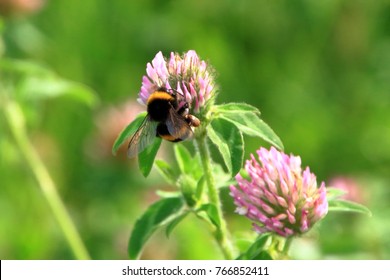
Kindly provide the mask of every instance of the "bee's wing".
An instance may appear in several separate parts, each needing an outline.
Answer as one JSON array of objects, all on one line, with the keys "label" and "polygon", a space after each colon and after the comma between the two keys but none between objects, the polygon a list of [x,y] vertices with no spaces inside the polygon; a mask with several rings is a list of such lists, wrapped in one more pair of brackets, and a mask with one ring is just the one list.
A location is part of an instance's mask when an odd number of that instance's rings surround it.
[{"label": "bee's wing", "polygon": [[157,123],[153,121],[150,120],[149,116],[146,116],[144,120],[140,126],[134,134],[130,140],[127,153],[128,157],[132,158],[136,156],[140,153],[148,146],[153,142],[156,136]]},{"label": "bee's wing", "polygon": [[193,133],[192,129],[186,121],[183,116],[179,115],[175,110],[170,110],[166,122],[166,124],[169,134],[175,138],[179,139],[184,140],[190,137],[192,137]]}]

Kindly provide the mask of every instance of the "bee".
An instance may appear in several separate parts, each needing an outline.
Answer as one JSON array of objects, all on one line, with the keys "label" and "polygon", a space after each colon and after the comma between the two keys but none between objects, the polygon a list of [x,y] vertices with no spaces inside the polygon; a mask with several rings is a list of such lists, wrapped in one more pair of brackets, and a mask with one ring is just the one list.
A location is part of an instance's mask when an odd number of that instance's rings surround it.
[{"label": "bee", "polygon": [[154,141],[155,137],[160,137],[165,140],[172,142],[177,142],[185,140],[193,136],[193,132],[192,127],[198,127],[200,124],[200,120],[189,113],[189,105],[187,101],[179,108],[179,104],[181,101],[178,97],[176,92],[170,91],[163,87],[160,87],[150,95],[147,101],[147,114],[140,126],[131,138],[129,142],[127,155],[131,158],[136,156]]}]

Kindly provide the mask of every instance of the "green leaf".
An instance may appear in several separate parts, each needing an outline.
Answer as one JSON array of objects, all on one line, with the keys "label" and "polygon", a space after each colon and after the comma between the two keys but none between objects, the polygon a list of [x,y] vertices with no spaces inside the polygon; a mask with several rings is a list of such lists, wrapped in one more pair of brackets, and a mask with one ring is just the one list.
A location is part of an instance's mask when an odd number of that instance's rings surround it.
[{"label": "green leaf", "polygon": [[200,200],[201,199],[206,185],[206,181],[205,176],[202,176],[198,181],[196,189],[195,196],[198,199],[196,200]]},{"label": "green leaf", "polygon": [[338,188],[331,187],[327,187],[326,189],[327,193],[327,199],[328,201],[333,200],[346,194],[347,192]]},{"label": "green leaf", "polygon": [[159,159],[157,159],[156,158],[155,163],[157,169],[161,175],[166,181],[167,182],[173,185],[174,184],[176,183],[177,179],[177,175],[175,171],[171,168],[171,165],[163,160]]},{"label": "green leaf", "polygon": [[236,182],[232,177],[230,174],[225,172],[220,164],[213,163],[212,170],[213,173],[216,186],[218,189],[221,188],[228,186],[232,185],[230,184],[235,184]]},{"label": "green leaf", "polygon": [[98,100],[93,90],[82,84],[70,81],[62,78],[48,68],[33,62],[10,59],[0,59],[0,67],[2,74],[7,75],[8,80],[12,81],[18,95],[21,100],[28,100],[52,98],[62,96],[67,96],[91,106],[95,106]]},{"label": "green leaf", "polygon": [[246,252],[240,255],[237,259],[244,260],[251,260],[256,259],[256,258],[264,249],[265,245],[266,245],[269,238],[271,236],[270,233],[265,233],[261,235],[255,240],[255,241],[247,250]]},{"label": "green leaf", "polygon": [[120,147],[129,137],[135,133],[142,123],[147,114],[147,112],[143,112],[139,114],[138,114],[134,120],[125,128],[124,128],[115,141],[113,145],[112,150],[113,155],[115,155],[117,151]]},{"label": "green leaf", "polygon": [[266,251],[261,251],[260,253],[252,258],[252,260],[273,260],[272,256]]},{"label": "green leaf", "polygon": [[239,114],[233,114],[228,112],[218,116],[217,118],[221,118],[226,120],[232,123],[243,133],[250,136],[259,137],[278,148],[283,150],[283,145],[280,139],[270,127],[262,120],[259,117],[256,113],[250,112]]},{"label": "green leaf", "polygon": [[40,99],[54,98],[62,96],[66,96],[83,103],[89,106],[93,106],[97,104],[97,98],[91,89],[84,85],[80,83],[73,82],[58,78],[59,77],[30,77],[25,79],[18,89],[22,96],[27,100]]},{"label": "green leaf", "polygon": [[180,188],[182,194],[185,199],[188,206],[192,207],[196,204],[197,200],[196,196],[194,195],[196,194],[197,182],[192,176],[184,174],[182,174],[178,180],[178,184]]},{"label": "green leaf", "polygon": [[332,211],[338,211],[353,212],[365,214],[372,216],[372,214],[370,210],[366,207],[360,204],[353,202],[345,200],[337,199],[339,200],[332,200],[328,201],[329,208],[329,212]]},{"label": "green leaf", "polygon": [[210,221],[218,228],[220,228],[221,222],[219,218],[217,209],[215,205],[211,204],[204,204],[196,211],[199,212],[205,212],[207,215]]},{"label": "green leaf", "polygon": [[40,64],[30,61],[14,59],[5,58],[1,58],[0,61],[0,68],[3,72],[8,74],[9,75],[13,75],[17,77],[32,76],[38,76],[36,75],[45,76],[54,75],[54,72],[50,70],[46,67]]},{"label": "green leaf", "polygon": [[243,137],[241,133],[234,124],[230,122],[219,118],[215,118],[207,128],[208,135],[211,141],[215,144],[223,159],[225,164],[232,176],[234,176],[238,173],[242,166],[244,151],[244,142]]},{"label": "green leaf", "polygon": [[166,198],[152,204],[140,218],[136,222],[133,229],[129,240],[128,249],[129,258],[134,260],[138,258],[146,242],[157,229],[163,226],[182,214],[182,211],[184,204],[181,198]]},{"label": "green leaf", "polygon": [[255,107],[251,105],[244,103],[225,103],[227,104],[223,104],[214,106],[214,109],[216,113],[223,114],[237,114],[250,113],[254,113],[260,115],[260,111]]},{"label": "green leaf", "polygon": [[156,195],[157,195],[162,198],[181,197],[181,192],[175,191],[170,191],[156,190]]},{"label": "green leaf", "polygon": [[140,170],[144,177],[148,176],[151,170],[157,153],[161,144],[162,140],[160,137],[156,137],[153,142],[152,144],[145,148],[145,150],[141,152],[138,156],[138,162]]},{"label": "green leaf", "polygon": [[189,212],[187,211],[181,214],[170,222],[167,226],[166,229],[166,235],[169,239],[169,237],[175,227],[187,216]]},{"label": "green leaf", "polygon": [[191,173],[191,171],[193,167],[193,160],[190,153],[184,145],[180,144],[176,144],[175,146],[174,144],[174,152],[177,162],[182,173],[186,173],[187,174]]}]

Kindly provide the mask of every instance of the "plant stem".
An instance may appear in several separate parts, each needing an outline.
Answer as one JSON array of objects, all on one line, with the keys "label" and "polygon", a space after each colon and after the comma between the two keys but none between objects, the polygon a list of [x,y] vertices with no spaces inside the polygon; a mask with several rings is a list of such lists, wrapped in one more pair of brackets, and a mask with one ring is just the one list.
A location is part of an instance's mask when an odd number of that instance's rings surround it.
[{"label": "plant stem", "polygon": [[210,203],[216,206],[217,211],[217,215],[220,222],[220,227],[217,227],[215,233],[215,237],[226,259],[233,259],[233,247],[231,242],[229,238],[229,234],[227,228],[226,222],[223,217],[222,208],[222,204],[219,196],[219,192],[215,184],[215,183],[211,168],[210,153],[206,142],[206,138],[204,134],[196,138],[196,141],[202,164],[202,165],[208,188],[208,192]]},{"label": "plant stem", "polygon": [[48,171],[28,138],[25,126],[25,121],[23,113],[17,103],[11,100],[6,100],[4,108],[4,114],[12,132],[16,142],[30,167],[37,180],[43,194],[47,200],[51,209],[65,236],[74,254],[77,259],[91,259],[81,238],[67,211],[65,206],[58,193],[55,185]]}]

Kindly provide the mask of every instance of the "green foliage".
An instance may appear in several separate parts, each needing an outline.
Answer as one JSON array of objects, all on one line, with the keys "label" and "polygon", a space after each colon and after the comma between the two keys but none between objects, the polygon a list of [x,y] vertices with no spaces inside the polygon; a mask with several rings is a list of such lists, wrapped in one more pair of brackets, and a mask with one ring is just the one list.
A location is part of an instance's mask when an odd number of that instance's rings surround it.
[{"label": "green foliage", "polygon": [[330,200],[334,200],[346,194],[347,192],[341,189],[332,187],[328,187],[326,188],[327,194],[327,199]]},{"label": "green foliage", "polygon": [[[260,113],[258,109],[250,105],[242,103],[230,103],[219,105],[209,108],[215,112],[212,122],[206,127],[207,135],[211,141],[216,146],[222,157],[225,165],[232,176],[235,176],[240,170],[242,166],[244,153],[244,141],[242,133],[252,136],[259,137],[283,150],[283,146],[278,136],[274,133],[270,127],[259,118]],[[200,169],[199,165],[194,165],[196,162],[191,162],[191,156],[188,150],[182,145],[175,145],[174,149],[177,162],[182,173],[188,174],[193,170]],[[112,150],[114,155],[119,148],[138,128],[142,122],[142,118],[146,113],[142,113],[121,132],[114,143]],[[142,165],[140,160],[139,166],[143,175],[146,177],[150,172],[157,152],[160,145],[156,140],[152,146],[147,151],[142,153],[139,158],[142,158]],[[163,170],[160,162],[160,170],[166,178],[167,173]]]},{"label": "green foliage", "polygon": [[[358,184],[357,193],[361,203],[369,206],[373,216],[334,213],[323,221],[313,235],[303,236],[296,258],[311,259],[310,252],[315,252],[314,258],[363,259],[390,259],[389,191],[390,133],[389,127],[390,83],[389,26],[390,10],[387,1],[248,1],[175,1],[162,5],[155,0],[137,1],[46,1],[44,9],[29,17],[1,21],[0,55],[20,61],[28,58],[53,69],[55,78],[80,82],[94,89],[102,101],[94,112],[69,101],[65,94],[59,99],[36,102],[34,90],[30,87],[30,94],[17,94],[23,107],[39,113],[39,121],[28,127],[32,142],[47,165],[61,190],[83,236],[89,236],[87,245],[93,259],[109,259],[126,258],[123,248],[111,244],[124,244],[122,226],[132,224],[139,209],[146,209],[152,184],[167,190],[164,180],[176,189],[160,195],[178,195],[178,169],[175,164],[156,161],[157,170],[166,172],[162,179],[152,173],[147,180],[143,179],[136,164],[119,154],[115,157],[107,156],[116,135],[115,124],[122,124],[118,113],[113,120],[104,113],[113,109],[127,117],[128,111],[122,110],[129,100],[136,101],[146,64],[160,49],[166,56],[173,50],[180,52],[193,48],[216,69],[220,89],[217,102],[247,102],[261,110],[262,117],[283,140],[287,152],[301,156],[303,163],[316,173],[318,180],[330,181],[335,175],[352,177]],[[32,177],[26,175],[26,167],[0,113],[0,209],[3,214],[0,220],[0,257],[6,259],[73,259],[41,196]],[[177,239],[189,245],[169,250],[163,257],[174,259],[213,259],[221,257],[208,240],[209,234],[202,229],[192,215],[187,215],[185,222],[174,228]],[[235,216],[225,189],[220,190],[225,213],[234,235],[238,230],[248,231],[250,227],[245,219]],[[232,183],[231,176],[219,165],[212,165],[216,183],[220,189]],[[1,70],[0,90],[16,81],[23,81],[23,74],[5,76],[6,70]],[[254,152],[262,143],[259,138],[245,137],[245,155]],[[196,199],[201,201],[207,191],[204,176],[189,174],[198,180]],[[20,21],[28,22],[41,35],[20,29]],[[34,121],[34,114],[26,114],[27,123]],[[156,24],[160,27],[156,36]]]},{"label": "green foliage", "polygon": [[220,152],[229,172],[233,176],[238,173],[242,166],[244,151],[244,142],[243,137],[240,131],[231,123],[222,119],[217,119],[213,120],[207,128],[208,135],[210,139],[216,146],[219,151]]},{"label": "green foliage", "polygon": [[198,200],[196,196],[197,183],[199,183],[191,176],[189,176],[184,174],[180,176],[177,182],[177,183],[180,187],[181,192],[188,206],[191,207],[195,206]]},{"label": "green foliage", "polygon": [[234,117],[234,115],[241,114],[249,114],[254,113],[252,114],[260,115],[260,113],[259,109],[251,105],[244,103],[225,103],[227,104],[216,105],[215,108],[216,113],[229,115]]},{"label": "green foliage", "polygon": [[350,201],[339,199],[335,200],[330,200],[329,203],[329,212],[337,211],[348,212],[352,212],[365,214],[369,216],[373,216],[371,212],[368,208],[363,205]]},{"label": "green foliage", "polygon": [[250,247],[236,259],[240,260],[268,260],[273,258],[266,252],[268,242],[271,237],[271,233],[263,233],[265,234],[259,235],[259,236],[250,246]]},{"label": "green foliage", "polygon": [[358,213],[365,214],[369,216],[373,216],[370,210],[365,206],[358,203],[346,200],[341,198],[342,196],[346,194],[346,192],[342,190],[335,188],[328,187],[327,190],[327,198],[329,205],[329,212],[353,212]]},{"label": "green foliage", "polygon": [[184,145],[175,145],[174,148],[175,157],[178,164],[179,170],[180,168],[181,173],[188,174],[190,174],[193,169],[196,169],[199,165],[197,166],[193,164],[197,162],[195,160],[194,163],[191,155],[190,152],[186,149]]},{"label": "green foliage", "polygon": [[211,223],[215,225],[218,229],[221,225],[221,221],[219,217],[218,217],[216,205],[208,203],[202,205],[197,209],[197,213],[201,213],[204,212]]},{"label": "green foliage", "polygon": [[[94,105],[97,99],[92,91],[84,86],[58,77],[48,70],[34,63],[28,63],[20,61],[0,59],[0,101],[1,110],[5,117],[5,121],[12,135],[12,140],[20,151],[23,156],[27,166],[35,178],[40,191],[42,195],[49,207],[51,213],[55,219],[57,225],[61,228],[62,234],[73,255],[77,259],[90,259],[89,254],[57,190],[56,185],[51,176],[47,168],[31,143],[26,128],[26,117],[20,105],[25,104],[26,108],[31,111],[38,111],[34,106],[30,104],[32,100],[42,101],[49,97],[68,96],[72,97],[77,101],[90,105]],[[34,112],[37,114],[41,112]]]},{"label": "green foliage", "polygon": [[62,96],[66,96],[90,106],[96,105],[98,99],[92,90],[85,85],[64,79],[55,74],[54,72],[47,68],[38,64],[37,63],[3,58],[4,59],[0,59],[0,68],[1,74],[5,79],[4,84],[12,87],[12,90],[16,98],[20,101],[28,102],[32,101],[58,97]]},{"label": "green foliage", "polygon": [[153,142],[150,146],[146,147],[146,149],[139,154],[138,157],[139,168],[140,168],[142,174],[146,177],[148,176],[151,170],[156,156],[161,144],[162,140],[161,138],[157,137],[156,137]]},{"label": "green foliage", "polygon": [[[231,183],[230,178],[235,176],[241,170],[244,153],[244,141],[242,133],[259,137],[275,145],[280,148],[282,145],[280,140],[276,134],[259,118],[260,112],[254,107],[248,104],[230,103],[209,108],[215,111],[212,121],[206,128],[207,136],[216,146],[221,155],[230,175],[228,175],[216,164],[214,164],[213,175],[218,183],[218,187],[228,186]],[[183,144],[178,144],[174,146],[174,152],[180,173],[174,172],[169,164],[161,160],[156,161],[156,166],[160,173],[168,182],[176,185],[180,191],[188,207],[194,210],[197,216],[206,220],[217,228],[217,230],[221,230],[223,223],[216,204],[203,202],[203,195],[206,183],[206,174],[202,174],[202,169],[200,162],[199,155],[192,156],[189,150]],[[139,166],[142,173],[145,177],[149,175],[157,152],[161,142],[161,138],[156,138],[155,142],[139,155]],[[115,152],[128,136],[134,133],[135,127],[139,127],[141,117],[138,118],[125,128],[114,143],[113,152]],[[188,215],[186,211],[172,221],[168,226],[166,232],[168,237],[174,228]],[[255,256],[249,255],[254,258],[260,257],[266,253],[262,251]],[[136,250],[137,254],[142,249],[142,245],[146,242],[140,242],[142,243]],[[134,257],[138,255],[130,255]],[[153,229],[150,234],[155,230]]]},{"label": "green foliage", "polygon": [[283,144],[279,138],[267,124],[259,118],[260,112],[255,108],[247,104],[234,103],[232,104],[227,104],[216,106],[215,110],[216,118],[220,118],[228,121],[235,125],[241,132],[245,134],[250,136],[259,137],[273,145],[278,148],[283,150]]},{"label": "green foliage", "polygon": [[136,132],[141,125],[145,118],[146,114],[146,111],[142,113],[138,114],[136,118],[128,125],[121,132],[116,139],[112,147],[112,152],[114,156],[118,150],[128,139],[131,136]]},{"label": "green foliage", "polygon": [[205,176],[202,176],[198,181],[196,190],[195,195],[195,197],[199,200],[201,199],[206,185],[206,181]]},{"label": "green foliage", "polygon": [[[183,201],[179,198],[167,198],[156,202],[150,206],[144,214],[138,219],[133,228],[129,242],[128,250],[129,258],[132,259],[137,259],[142,250],[142,249],[146,242],[155,231],[161,227],[181,216],[181,212],[183,207]],[[172,228],[172,224],[170,227]]]},{"label": "green foliage", "polygon": [[163,160],[159,159],[155,160],[155,166],[161,175],[165,180],[167,182],[174,185],[177,179],[178,175],[175,171],[171,166],[171,165]]},{"label": "green foliage", "polygon": [[166,230],[166,236],[169,237],[175,227],[181,222],[186,218],[189,213],[190,212],[186,211],[184,212],[175,218],[167,225]]},{"label": "green foliage", "polygon": [[[205,196],[206,180],[201,170],[199,154],[191,155],[190,151],[182,144],[176,144],[174,147],[175,158],[178,165],[179,172],[174,169],[172,165],[160,159],[155,161],[155,166],[164,179],[169,183],[175,185],[180,192],[168,192],[158,191],[159,196],[165,199],[172,198],[178,199],[183,198],[187,208],[178,212],[174,218],[169,217],[169,222],[160,224],[162,226],[167,224],[166,231],[166,235],[170,236],[174,229],[191,213],[196,214],[197,217],[207,221],[209,224],[213,225],[218,229],[221,225],[221,221],[218,215],[217,209],[215,205],[207,202],[207,196]],[[230,174],[225,173],[220,165],[214,164],[213,172],[215,179],[218,183],[217,187],[222,188],[232,183]],[[140,253],[147,240],[141,242],[142,244],[135,249]],[[159,226],[154,228],[149,233],[150,236]]]}]

